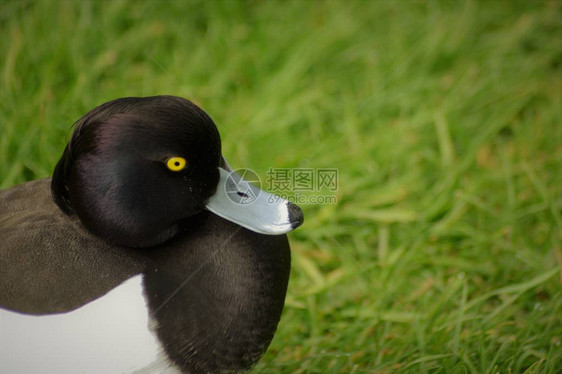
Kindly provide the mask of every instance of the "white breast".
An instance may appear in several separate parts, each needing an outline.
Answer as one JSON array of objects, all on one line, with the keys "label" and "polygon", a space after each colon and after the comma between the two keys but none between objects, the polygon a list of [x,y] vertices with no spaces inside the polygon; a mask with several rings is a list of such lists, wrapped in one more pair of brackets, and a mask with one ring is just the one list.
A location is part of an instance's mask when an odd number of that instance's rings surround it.
[{"label": "white breast", "polygon": [[45,316],[32,316],[0,309],[0,373],[40,373],[44,374],[85,373],[148,373],[177,372],[168,362],[160,344],[149,328],[149,318],[142,287],[142,276],[138,275],[128,280],[102,297],[72,312]]}]

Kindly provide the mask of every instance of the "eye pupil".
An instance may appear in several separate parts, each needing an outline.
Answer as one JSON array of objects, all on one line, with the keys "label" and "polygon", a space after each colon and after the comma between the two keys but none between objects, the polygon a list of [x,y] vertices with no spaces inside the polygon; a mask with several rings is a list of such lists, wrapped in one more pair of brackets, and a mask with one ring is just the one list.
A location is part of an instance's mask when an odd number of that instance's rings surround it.
[{"label": "eye pupil", "polygon": [[175,164],[175,166],[179,166],[180,164],[180,163],[176,161]]}]

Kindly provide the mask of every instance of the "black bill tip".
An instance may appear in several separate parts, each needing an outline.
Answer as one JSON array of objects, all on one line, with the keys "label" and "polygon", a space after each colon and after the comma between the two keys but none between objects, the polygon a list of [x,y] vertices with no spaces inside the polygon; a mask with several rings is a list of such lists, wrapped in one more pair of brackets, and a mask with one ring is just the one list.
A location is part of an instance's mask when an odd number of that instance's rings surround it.
[{"label": "black bill tip", "polygon": [[289,220],[292,227],[294,229],[302,225],[304,221],[304,216],[302,210],[296,205],[288,201],[287,205],[289,214]]}]

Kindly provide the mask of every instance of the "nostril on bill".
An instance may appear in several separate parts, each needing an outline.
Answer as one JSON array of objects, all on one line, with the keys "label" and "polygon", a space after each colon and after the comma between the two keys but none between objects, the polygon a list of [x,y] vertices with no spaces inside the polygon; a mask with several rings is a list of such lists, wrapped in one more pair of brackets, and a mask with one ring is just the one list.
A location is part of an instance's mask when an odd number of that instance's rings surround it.
[{"label": "nostril on bill", "polygon": [[243,192],[239,191],[238,190],[237,195],[241,197],[247,198],[249,197],[248,194],[247,194]]}]

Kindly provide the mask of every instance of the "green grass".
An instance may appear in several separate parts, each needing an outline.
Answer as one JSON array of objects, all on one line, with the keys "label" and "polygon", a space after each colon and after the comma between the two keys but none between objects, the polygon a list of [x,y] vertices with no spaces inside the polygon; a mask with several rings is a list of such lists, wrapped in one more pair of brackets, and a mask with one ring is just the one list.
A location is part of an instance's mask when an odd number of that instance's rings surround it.
[{"label": "green grass", "polygon": [[70,125],[92,107],[116,97],[170,94],[186,97],[200,104],[216,121],[223,137],[223,152],[234,166],[253,168],[265,179],[268,168],[331,167],[339,169],[338,205],[303,205],[307,223],[291,235],[293,266],[285,310],[273,343],[255,373],[521,373],[559,373],[562,358],[562,2],[491,2],[196,2],[44,2],[3,1],[0,5],[0,134],[0,180],[2,188],[49,175],[67,142]]}]

